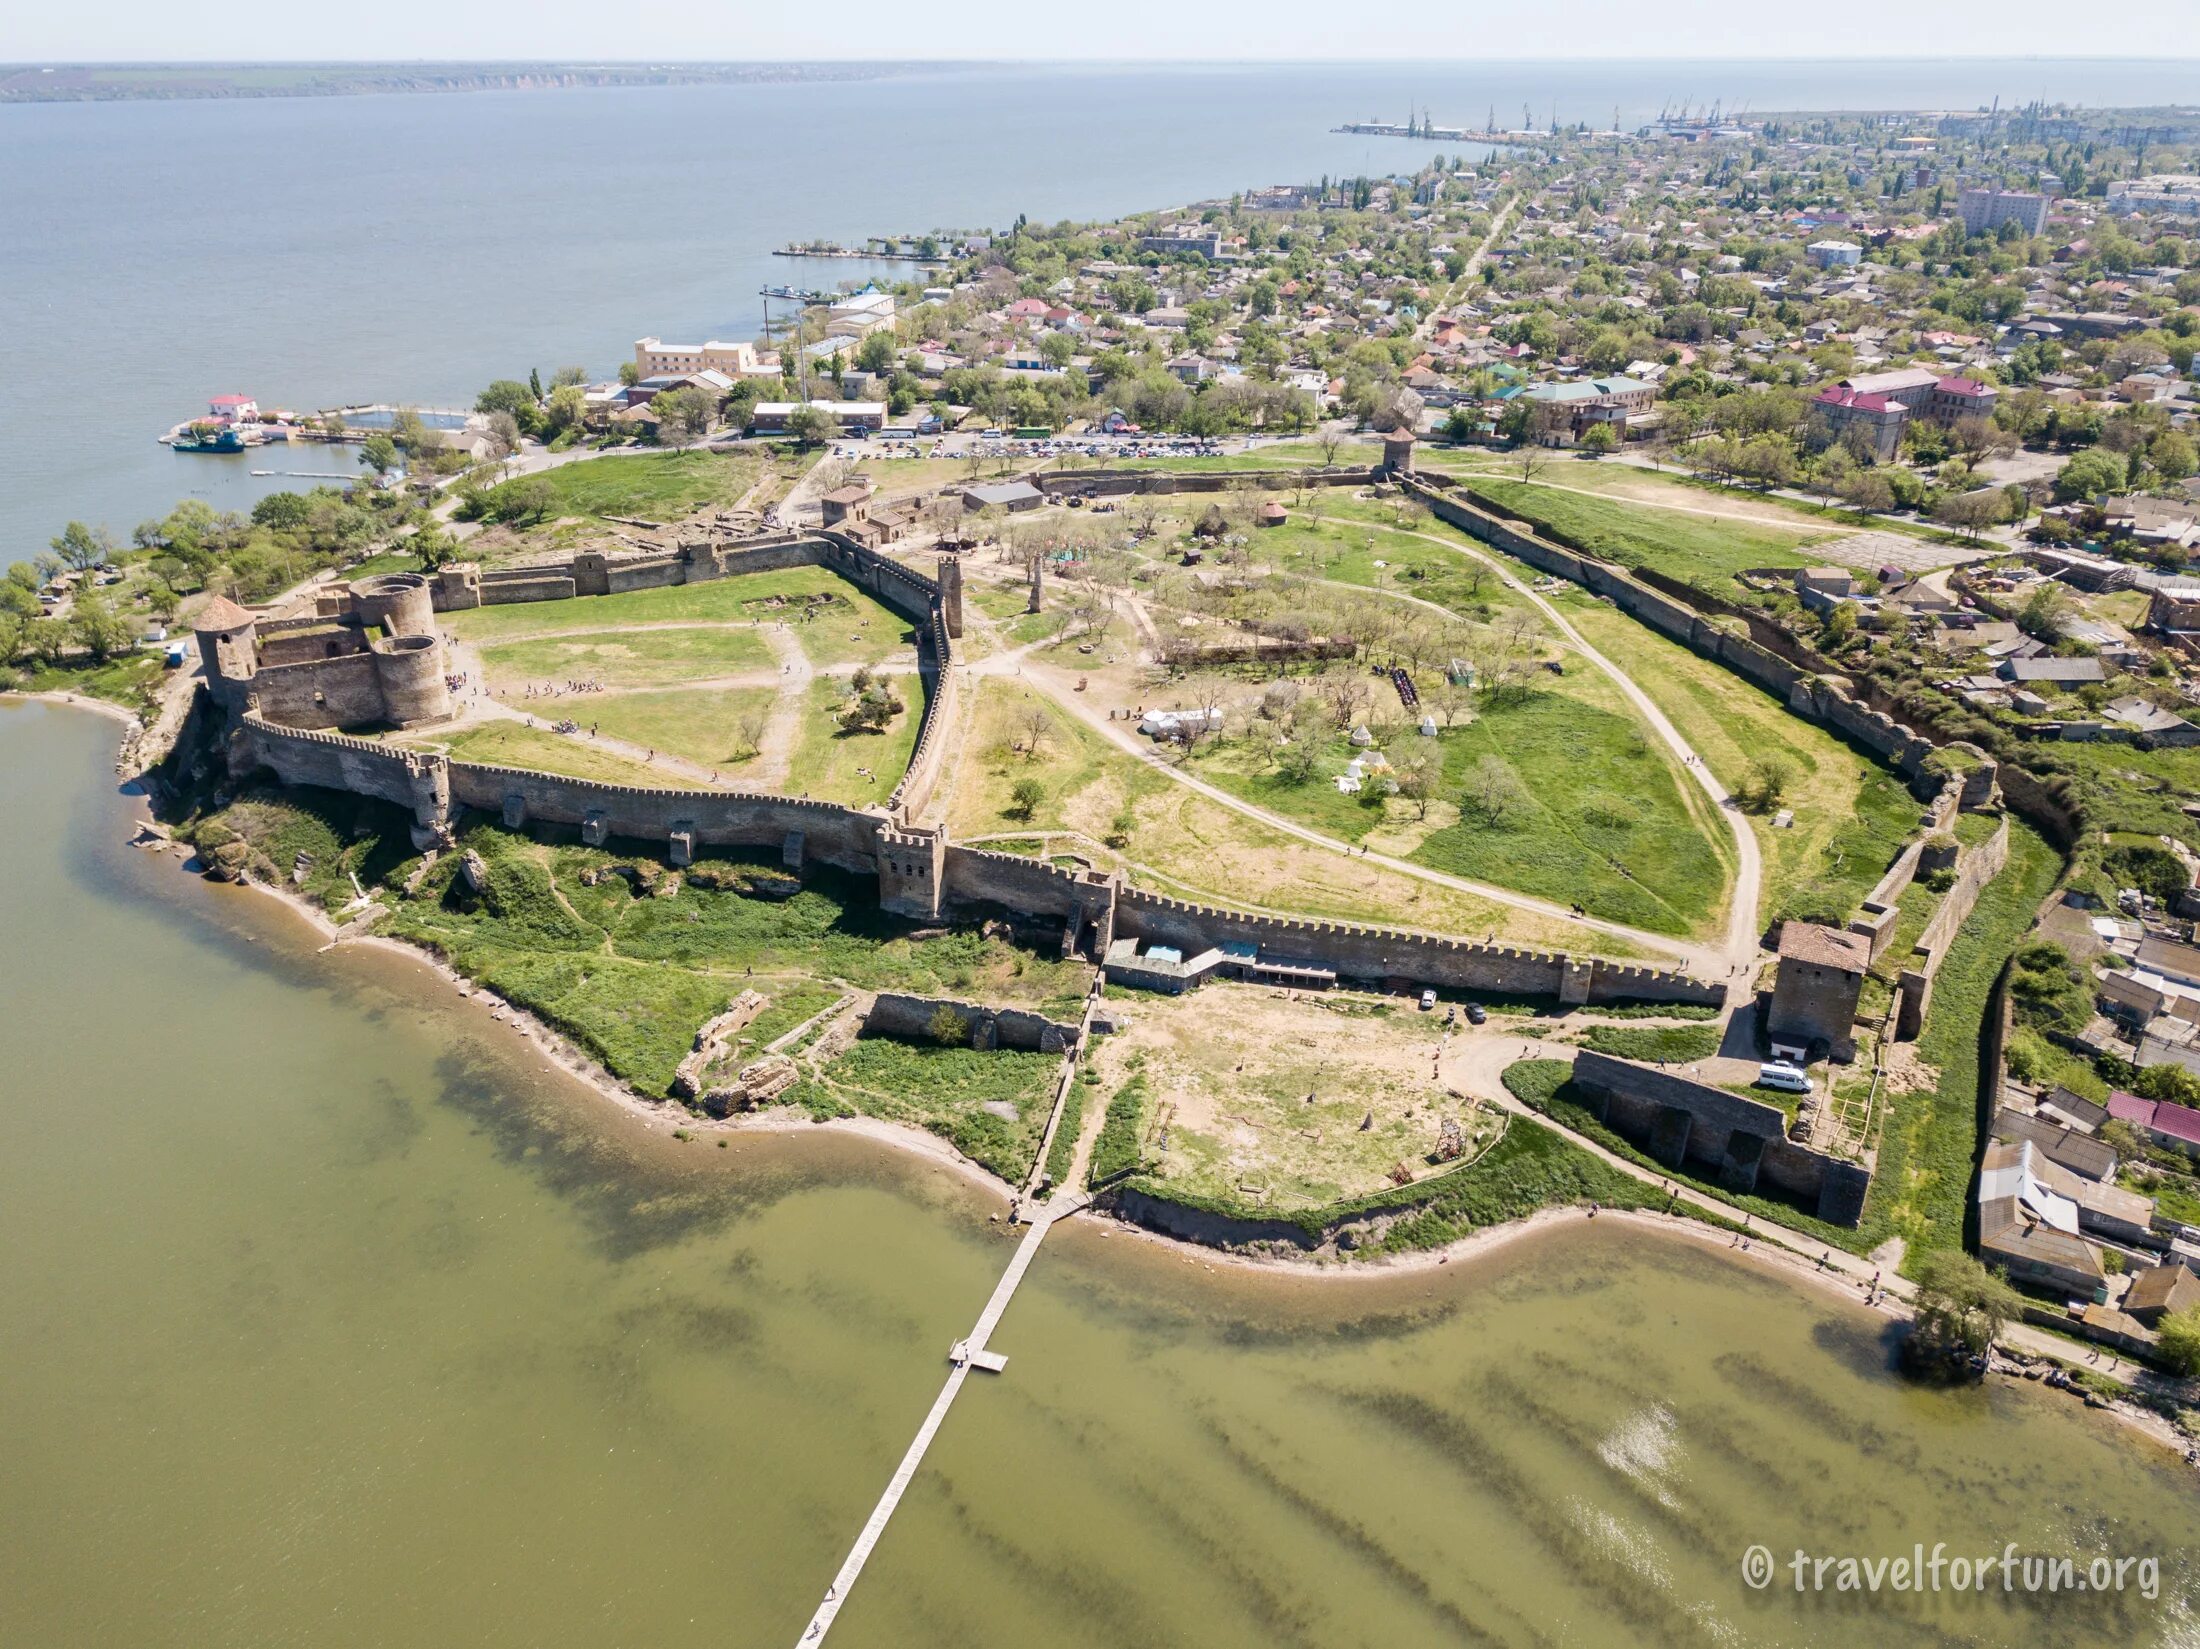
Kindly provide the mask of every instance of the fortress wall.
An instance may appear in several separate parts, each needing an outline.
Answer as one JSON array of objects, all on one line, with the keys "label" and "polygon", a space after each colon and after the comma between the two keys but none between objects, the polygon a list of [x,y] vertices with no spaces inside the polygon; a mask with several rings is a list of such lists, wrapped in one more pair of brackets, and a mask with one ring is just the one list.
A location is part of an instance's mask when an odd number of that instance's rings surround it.
[{"label": "fortress wall", "polygon": [[248,713],[242,726],[254,754],[287,785],[319,787],[363,795],[412,809],[416,795],[414,776],[419,760],[408,753],[376,742],[337,734],[277,726]]},{"label": "fortress wall", "polygon": [[339,657],[270,665],[258,671],[250,686],[263,718],[286,726],[317,729],[376,723],[385,719],[386,706],[375,654],[362,651]]},{"label": "fortress wall", "polygon": [[949,736],[946,730],[956,725],[960,678],[948,665],[952,658],[952,642],[937,606],[928,606],[918,626],[920,675],[926,687],[926,704],[907,770],[889,798],[888,811],[906,822],[920,818],[929,806],[945,759]]},{"label": "fortress wall", "polygon": [[1213,494],[1247,483],[1267,491],[1290,490],[1305,486],[1364,486],[1384,477],[1377,466],[1303,468],[1299,469],[1251,469],[1220,471],[1164,471],[1101,469],[1041,473],[1025,477],[1052,499],[1079,493],[1098,496]]},{"label": "fortress wall", "polygon": [[1897,1037],[1913,1039],[1920,1034],[1936,976],[1957,933],[1970,916],[1983,889],[2007,865],[2010,823],[2005,815],[1994,835],[1983,843],[1960,854],[1956,878],[1920,936],[1915,950],[1926,958],[1921,967],[1904,969],[1897,979]]},{"label": "fortress wall", "polygon": [[695,845],[780,848],[790,833],[801,832],[805,856],[860,874],[875,872],[877,817],[835,804],[754,792],[665,790],[603,783],[454,760],[449,765],[452,801],[506,818],[516,797],[520,818],[576,828],[598,817],[610,835],[652,845],[667,842],[676,829],[689,831]]},{"label": "fortress wall", "polygon": [[945,848],[941,891],[943,905],[992,905],[1022,914],[1066,917],[1078,906],[1076,875],[1042,860],[970,847],[950,845]]}]

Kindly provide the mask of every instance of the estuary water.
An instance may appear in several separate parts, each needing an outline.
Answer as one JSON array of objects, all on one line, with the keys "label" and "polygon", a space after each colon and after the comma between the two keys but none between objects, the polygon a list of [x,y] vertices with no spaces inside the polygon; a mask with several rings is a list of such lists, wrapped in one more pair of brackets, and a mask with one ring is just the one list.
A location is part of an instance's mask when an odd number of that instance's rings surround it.
[{"label": "estuary water", "polygon": [[[14,1649],[790,1645],[937,1389],[945,1360],[1010,1254],[993,1199],[938,1167],[822,1131],[717,1149],[658,1136],[559,1075],[407,957],[318,949],[315,934],[261,894],[209,886],[125,842],[131,805],[113,792],[111,723],[77,711],[0,702],[0,1319],[0,1641]],[[1072,1220],[1052,1237],[995,1339],[1008,1371],[972,1379],[832,1637],[850,1649],[1026,1649],[1027,1645],[1394,1646],[2189,1645],[2200,1503],[2188,1468],[2094,1415],[2030,1389],[1924,1393],[1893,1380],[1875,1317],[1760,1276],[1714,1250],[1585,1221],[1469,1262],[1374,1282],[1241,1274]],[[1887,1558],[1940,1540],[1954,1553],[2154,1556],[2162,1595],[1872,1597],[1745,1586],[1746,1549]]]},{"label": "estuary water", "polygon": [[[1410,169],[1431,157],[1430,144],[1332,134],[1340,122],[1423,110],[1443,125],[1646,122],[1669,103],[1763,109],[1980,107],[2041,97],[2133,106],[2192,98],[2191,63],[2076,60],[1361,64],[1330,66],[1021,66],[910,74],[879,82],[0,107],[0,539],[0,565],[32,555],[72,516],[128,530],[190,494],[227,509],[311,480],[249,471],[344,471],[348,454],[275,448],[231,458],[171,454],[156,437],[226,391],[301,410],[381,401],[463,407],[489,379],[576,364],[608,377],[639,338],[751,337],[766,283],[828,288],[873,272],[859,263],[790,261],[770,254],[787,243],[1151,210],[1271,183]],[[952,14],[943,12],[942,51],[954,50]]]}]

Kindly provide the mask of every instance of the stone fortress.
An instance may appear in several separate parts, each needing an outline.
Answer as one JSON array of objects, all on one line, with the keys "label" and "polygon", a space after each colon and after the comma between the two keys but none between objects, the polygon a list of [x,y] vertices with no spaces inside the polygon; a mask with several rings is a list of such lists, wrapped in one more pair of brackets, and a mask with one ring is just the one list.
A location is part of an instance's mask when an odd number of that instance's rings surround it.
[{"label": "stone fortress", "polygon": [[[684,865],[704,847],[774,852],[790,873],[815,863],[875,879],[881,908],[920,923],[1004,915],[1057,936],[1061,954],[1087,957],[1117,983],[1175,992],[1216,976],[1311,988],[1346,983],[1543,997],[1567,1006],[1627,1002],[1725,1005],[1726,986],[1671,967],[1629,964],[1357,924],[1250,914],[1148,893],[1121,876],[957,844],[927,814],[956,715],[956,643],[964,630],[961,564],[949,553],[929,578],[832,527],[629,556],[584,552],[555,563],[367,578],[322,599],[313,618],[269,622],[219,601],[197,623],[212,699],[227,714],[231,770],[375,797],[409,809],[417,847],[445,844],[464,809],[494,814],[509,829],[544,825],[575,830],[586,844],[633,841]],[[427,725],[452,714],[435,612],[662,587],[801,565],[825,566],[912,621],[928,695],[909,769],[884,807],[856,808],[762,790],[657,790],[460,761],[330,731],[351,724]],[[1416,475],[1410,435],[1387,437],[1380,467],[1293,472],[1298,485],[1396,484],[1467,534],[1607,597],[1632,616],[1782,697],[1789,708],[1889,762],[1922,798],[1928,827],[2001,798],[1995,762],[1965,744],[1960,778],[1930,768],[1938,742],[1855,698],[1854,688],[1748,614],[1654,574],[1624,569],[1510,521],[1453,478]],[[1870,1170],[1784,1138],[1779,1110],[1662,1071],[1583,1053],[1576,1079],[1612,1125],[1647,1140],[1661,1161],[1706,1165],[1735,1190],[1772,1189],[1841,1224],[1859,1218]],[[1844,949],[1838,978],[1773,993],[1770,1016],[1840,1057],[1861,974]],[[1832,964],[1801,952],[1836,941],[1873,958],[1891,930],[1892,902],[1921,862],[1914,842],[1846,933],[1810,929],[1782,946],[1781,980]],[[1247,476],[1085,472],[1039,480],[1048,495],[1218,490]],[[1953,932],[2006,852],[2006,826],[1985,849],[1965,854],[1958,889],[1934,923]],[[1931,962],[1901,976],[1902,1033],[1914,1036],[1948,932],[1928,936]],[[2063,833],[2053,800],[2012,771],[2010,802],[2054,839]]]},{"label": "stone fortress", "polygon": [[[212,699],[225,718],[230,770],[239,777],[264,768],[286,784],[319,786],[382,799],[410,811],[416,847],[444,845],[464,809],[491,814],[512,830],[539,824],[575,830],[591,846],[617,839],[647,846],[680,866],[708,847],[773,852],[791,873],[813,863],[876,879],[881,908],[919,922],[1003,913],[1059,934],[1061,950],[1139,977],[1144,949],[1227,954],[1227,975],[1544,996],[1568,1003],[1647,1001],[1719,1004],[1724,987],[1670,967],[1635,965],[1349,923],[1250,915],[1147,893],[1112,875],[958,845],[927,814],[956,715],[955,645],[963,629],[961,565],[946,555],[931,578],[831,529],[619,557],[588,551],[557,562],[491,569],[458,563],[429,575],[368,577],[321,598],[313,617],[269,622],[224,601],[210,605],[196,626]],[[655,789],[469,762],[334,731],[344,726],[427,726],[452,714],[436,612],[663,587],[802,565],[825,566],[913,622],[928,697],[908,771],[883,807],[857,808],[761,790]]]}]

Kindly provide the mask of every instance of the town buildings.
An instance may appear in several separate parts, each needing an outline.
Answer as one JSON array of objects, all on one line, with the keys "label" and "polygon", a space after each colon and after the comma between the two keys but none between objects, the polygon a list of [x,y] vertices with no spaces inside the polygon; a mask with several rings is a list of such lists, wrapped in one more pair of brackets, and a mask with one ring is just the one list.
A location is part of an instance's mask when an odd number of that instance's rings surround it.
[{"label": "town buildings", "polygon": [[2044,194],[1988,188],[1971,188],[1963,191],[1959,201],[1959,212],[1967,234],[1980,235],[1995,233],[2004,223],[2015,223],[2029,236],[2044,234],[2049,201]]}]

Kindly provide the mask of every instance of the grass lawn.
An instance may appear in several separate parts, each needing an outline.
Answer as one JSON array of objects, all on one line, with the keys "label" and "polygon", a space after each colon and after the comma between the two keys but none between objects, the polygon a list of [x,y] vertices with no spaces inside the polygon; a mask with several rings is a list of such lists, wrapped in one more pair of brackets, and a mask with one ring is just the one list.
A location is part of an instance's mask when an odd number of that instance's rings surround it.
[{"label": "grass lawn", "polygon": [[569,680],[590,680],[609,688],[658,686],[778,668],[760,631],[752,627],[704,627],[585,631],[500,642],[481,648],[491,692],[509,700],[531,686],[559,689]]},{"label": "grass lawn", "polygon": [[1765,867],[1760,919],[1789,916],[1847,917],[1879,878],[1916,828],[1919,806],[1895,774],[1826,730],[1789,713],[1781,701],[1738,676],[1593,598],[1571,591],[1557,598],[1557,605],[1588,640],[1665,710],[1714,774],[1729,790],[1742,786],[1756,760],[1777,756],[1790,775],[1781,805],[1794,813],[1792,829],[1775,829],[1769,814],[1750,817]]},{"label": "grass lawn", "polygon": [[1746,568],[1804,566],[1810,559],[1802,550],[1819,534],[1806,529],[1688,514],[1618,498],[1588,495],[1551,486],[1493,477],[1474,477],[1474,489],[1508,515],[1543,528],[1559,540],[1625,566],[1650,568],[1717,593],[1732,595],[1737,589],[1733,575]]},{"label": "grass lawn", "polygon": [[881,733],[849,732],[840,728],[836,712],[846,700],[845,684],[834,681],[813,682],[805,709],[800,741],[792,761],[787,787],[790,793],[858,807],[886,801],[906,771],[914,748],[925,699],[923,678],[913,673],[892,677],[892,686],[905,707]]},{"label": "grass lawn", "polygon": [[759,732],[779,694],[775,688],[683,689],[590,695],[570,712],[575,718],[609,736],[717,768],[723,778],[738,778],[756,763],[758,751],[743,727],[746,718]]},{"label": "grass lawn", "polygon": [[1710,1058],[1718,1052],[1722,1033],[1718,1025],[1700,1023],[1674,1027],[1626,1025],[1599,1025],[1590,1027],[1576,1039],[1581,1046],[1614,1057],[1640,1061],[1667,1061],[1682,1063]]},{"label": "grass lawn", "polygon": [[1318,497],[1307,511],[1292,510],[1286,525],[1261,530],[1250,545],[1254,558],[1285,571],[1352,584],[1432,603],[1466,620],[1485,622],[1519,610],[1530,614],[1538,630],[1547,631],[1540,614],[1527,599],[1503,584],[1483,561],[1390,527],[1394,517],[1420,530],[1447,531],[1426,516],[1418,520],[1392,506]]},{"label": "grass lawn", "polygon": [[403,741],[416,746],[445,748],[454,760],[537,771],[606,782],[675,789],[699,788],[674,773],[597,748],[584,737],[564,735],[514,722],[500,721],[467,728],[441,738],[431,734]]},{"label": "grass lawn", "polygon": [[837,598],[830,611],[836,624],[870,619],[873,628],[907,624],[827,568],[810,566],[749,573],[699,583],[553,601],[490,606],[438,615],[440,624],[465,640],[494,641],[571,631],[594,631],[621,625],[701,621],[746,625],[794,618],[807,598],[821,594]]},{"label": "grass lawn", "polygon": [[[1594,916],[1681,937],[1709,928],[1722,909],[1728,873],[1723,853],[1683,794],[1673,766],[1634,719],[1566,693],[1535,690],[1490,707],[1433,741],[1443,769],[1425,828],[1412,829],[1413,803],[1340,793],[1331,782],[1354,752],[1340,737],[1325,751],[1314,778],[1293,784],[1276,765],[1273,748],[1262,734],[1208,742],[1193,759],[1199,775],[1265,807],[1348,841],[1361,842],[1379,830],[1408,839],[1386,847],[1436,869],[1564,903],[1579,902]],[[1463,802],[1486,757],[1506,774],[1504,807],[1494,817]],[[1402,764],[1432,742],[1406,733],[1387,752]]]},{"label": "grass lawn", "polygon": [[[597,519],[619,516],[661,521],[677,520],[698,510],[730,507],[761,474],[761,460],[753,454],[721,454],[695,451],[624,454],[574,460],[540,473],[549,484],[553,501],[544,521],[574,516]],[[492,508],[509,498],[518,481],[507,481],[487,492]]]},{"label": "grass lawn", "polygon": [[[939,794],[955,839],[1014,832],[1035,853],[1037,832],[1074,833],[1076,850],[1103,863],[1121,864],[1139,887],[1204,902],[1479,936],[1490,932],[1533,947],[1580,948],[1587,937],[1571,924],[1545,919],[1302,841],[1199,794],[1115,746],[1033,689],[997,677],[977,680],[968,734]],[[1011,814],[1013,785],[1027,777],[1040,783],[1043,794],[1029,822]],[[1049,718],[1036,753],[1028,759],[1014,746],[1029,739],[1028,714],[1037,707]],[[1625,954],[1620,942],[1598,939],[1595,946],[1602,954]]]}]

